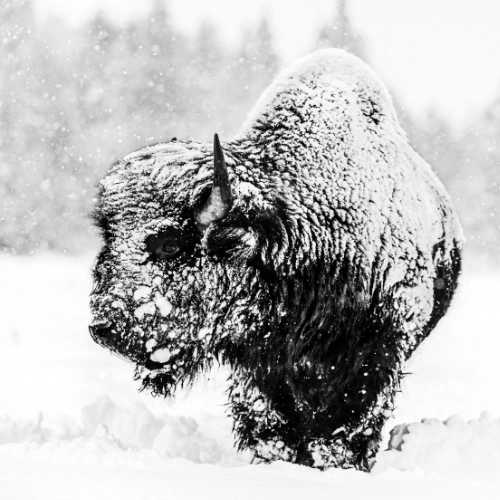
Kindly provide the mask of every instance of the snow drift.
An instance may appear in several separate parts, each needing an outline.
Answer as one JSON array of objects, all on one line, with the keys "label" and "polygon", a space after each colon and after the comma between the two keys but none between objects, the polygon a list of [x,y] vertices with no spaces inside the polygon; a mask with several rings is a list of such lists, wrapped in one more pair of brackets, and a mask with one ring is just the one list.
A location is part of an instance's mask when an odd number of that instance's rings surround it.
[{"label": "snow drift", "polygon": [[[46,419],[42,413],[36,420],[20,420],[4,415],[0,416],[0,458],[39,460],[54,463],[93,464],[108,466],[132,465],[145,467],[173,459],[185,459],[192,462],[219,465],[226,467],[248,465],[251,459],[250,453],[237,453],[228,434],[217,440],[200,430],[200,424],[192,417],[165,415],[157,417],[141,402],[127,408],[119,406],[107,395],[103,395],[90,404],[82,407],[80,419],[64,416]],[[424,419],[421,423],[403,424],[395,427],[391,432],[388,450],[380,452],[372,474],[378,474],[393,469],[404,471],[424,471],[449,476],[468,474],[500,473],[500,419],[493,419],[485,412],[478,418],[466,422],[458,416],[450,417],[444,422],[437,419]],[[224,426],[223,416],[206,416],[214,428]]]},{"label": "snow drift", "polygon": [[[166,400],[138,392],[131,380],[133,367],[94,345],[87,333],[87,297],[90,286],[89,260],[46,256],[37,258],[0,258],[2,316],[0,323],[0,499],[25,500],[48,498],[52,500],[167,499],[301,499],[312,496],[316,500],[336,498],[383,500],[497,499],[500,488],[499,454],[500,401],[497,395],[498,321],[496,312],[500,280],[496,273],[485,275],[465,272],[455,305],[412,362],[395,414],[386,428],[381,450],[372,474],[338,470],[322,472],[282,462],[267,466],[250,464],[250,458],[234,451],[230,420],[225,415],[224,372],[194,387],[187,398],[181,392],[175,400]],[[487,408],[493,417],[479,415]],[[391,437],[388,431],[403,424]],[[422,417],[437,417],[419,424]],[[464,420],[448,417],[459,413]]]}]

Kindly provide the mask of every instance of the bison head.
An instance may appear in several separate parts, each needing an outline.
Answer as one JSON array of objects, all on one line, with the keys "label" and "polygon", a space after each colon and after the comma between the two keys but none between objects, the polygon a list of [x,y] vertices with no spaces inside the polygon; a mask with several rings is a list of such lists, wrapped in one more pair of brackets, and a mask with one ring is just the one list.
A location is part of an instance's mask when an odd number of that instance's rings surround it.
[{"label": "bison head", "polygon": [[238,159],[238,153],[228,153],[227,163],[239,164],[239,176],[228,171],[222,148],[216,134],[213,149],[201,144],[172,142],[147,148],[126,157],[114,166],[102,181],[95,219],[102,232],[104,244],[94,267],[95,284],[91,297],[93,319],[90,331],[95,341],[136,363],[138,377],[156,393],[169,394],[174,386],[183,383],[216,358],[231,362],[242,354],[248,359],[259,355],[259,339],[268,334],[280,305],[276,295],[276,277],[281,271],[287,240],[280,200],[269,190],[259,188],[244,181],[245,168]]}]

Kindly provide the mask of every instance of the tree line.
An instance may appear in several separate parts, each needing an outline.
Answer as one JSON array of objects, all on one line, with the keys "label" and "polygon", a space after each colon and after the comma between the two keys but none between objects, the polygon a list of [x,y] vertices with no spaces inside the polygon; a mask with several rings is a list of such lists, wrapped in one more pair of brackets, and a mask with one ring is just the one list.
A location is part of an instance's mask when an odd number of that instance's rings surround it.
[{"label": "tree line", "polygon": [[[229,137],[237,130],[255,101],[279,69],[281,62],[273,46],[270,28],[265,19],[243,33],[239,45],[226,46],[218,37],[216,28],[208,22],[202,23],[194,36],[188,36],[177,30],[170,19],[167,4],[162,0],[155,0],[149,15],[119,27],[113,24],[101,13],[80,27],[71,27],[54,17],[40,24],[35,21],[32,0],[0,1],[0,223],[0,249],[5,252],[28,253],[43,250],[81,252],[93,248],[97,238],[87,218],[93,204],[96,183],[112,161],[146,144],[190,135],[208,141],[216,130],[223,137]],[[412,144],[431,164],[446,186],[459,210],[466,231],[470,256],[500,263],[500,147],[500,99],[467,126],[457,131],[442,117],[431,110],[425,120],[416,120],[396,101],[398,113]],[[370,63],[365,40],[353,30],[344,0],[339,2],[336,14],[318,34],[317,47],[338,46],[349,49]]]}]

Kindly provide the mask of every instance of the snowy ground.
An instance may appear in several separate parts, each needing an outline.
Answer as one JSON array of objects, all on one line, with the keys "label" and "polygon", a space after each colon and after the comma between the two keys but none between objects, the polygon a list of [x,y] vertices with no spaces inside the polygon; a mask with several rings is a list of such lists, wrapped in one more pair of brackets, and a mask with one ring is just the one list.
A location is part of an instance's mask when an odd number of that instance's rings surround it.
[{"label": "snowy ground", "polygon": [[224,371],[216,373],[173,401],[165,401],[137,391],[138,384],[132,380],[133,367],[92,343],[87,331],[91,258],[72,259],[58,256],[39,258],[0,258],[0,499],[66,499],[235,499],[302,498],[383,499],[499,499],[500,493],[500,408],[498,364],[500,345],[500,322],[497,318],[500,274],[465,273],[452,311],[415,355],[398,402],[398,409],[386,429],[386,449],[390,430],[398,424],[415,422],[392,439],[393,450],[380,452],[372,474],[338,470],[323,472],[289,464],[251,465],[249,455],[236,453],[232,446],[231,423],[224,415]]}]

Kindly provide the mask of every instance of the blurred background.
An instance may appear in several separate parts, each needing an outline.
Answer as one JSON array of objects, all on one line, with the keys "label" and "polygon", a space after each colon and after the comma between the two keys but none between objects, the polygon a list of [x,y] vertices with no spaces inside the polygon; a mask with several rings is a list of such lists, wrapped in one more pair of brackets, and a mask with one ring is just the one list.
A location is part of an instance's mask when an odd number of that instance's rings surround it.
[{"label": "blurred background", "polygon": [[95,251],[99,241],[87,217],[93,203],[96,183],[113,161],[141,146],[188,135],[206,141],[217,131],[226,140],[235,134],[257,98],[281,68],[294,59],[321,47],[344,47],[361,57],[379,73],[393,95],[399,117],[413,146],[430,163],[447,188],[460,213],[467,237],[466,263],[470,266],[488,267],[500,265],[500,65],[500,2],[493,0],[259,0],[240,2],[227,0],[81,0],[0,0],[0,251],[9,254],[30,254],[50,251],[79,254]]}]

